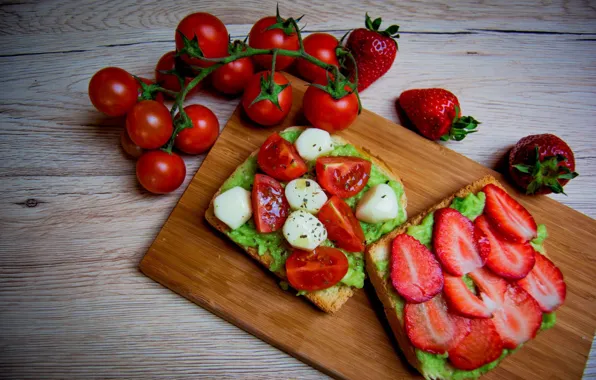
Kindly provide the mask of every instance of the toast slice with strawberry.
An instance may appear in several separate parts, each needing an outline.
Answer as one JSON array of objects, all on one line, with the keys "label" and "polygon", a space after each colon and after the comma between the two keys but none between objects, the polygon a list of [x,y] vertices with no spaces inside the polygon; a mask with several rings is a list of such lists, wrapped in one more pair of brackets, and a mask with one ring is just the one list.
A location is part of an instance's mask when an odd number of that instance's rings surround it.
[{"label": "toast slice with strawberry", "polygon": [[[435,379],[476,378],[494,368],[508,355],[522,344],[534,338],[538,331],[551,327],[555,322],[555,311],[565,300],[566,288],[562,273],[546,255],[543,244],[546,234],[544,225],[537,225],[529,212],[509,195],[494,177],[487,176],[463,188],[410,220],[366,249],[365,258],[367,273],[382,303],[393,332],[406,358],[424,377]],[[437,263],[440,267],[442,276],[437,276]],[[437,283],[444,284],[437,292]]]}]

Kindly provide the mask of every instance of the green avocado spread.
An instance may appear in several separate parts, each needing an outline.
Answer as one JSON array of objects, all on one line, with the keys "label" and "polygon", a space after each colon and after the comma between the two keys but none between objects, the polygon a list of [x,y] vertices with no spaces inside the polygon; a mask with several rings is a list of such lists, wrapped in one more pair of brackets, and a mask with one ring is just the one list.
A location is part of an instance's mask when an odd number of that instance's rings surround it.
[{"label": "green avocado spread", "polygon": [[[286,241],[281,230],[265,234],[257,232],[252,219],[239,228],[227,232],[228,237],[241,246],[257,248],[259,255],[267,253],[271,256],[272,262],[269,268],[273,273],[284,269],[285,262],[290,253],[291,248]],[[222,192],[238,186],[250,191],[258,169],[257,158],[251,155],[222,185]],[[389,232],[406,220],[406,213],[404,208],[400,205],[397,217],[392,220],[375,224],[361,222],[367,245],[377,240],[383,235]],[[342,250],[348,259],[349,265],[348,271],[340,283],[357,288],[363,288],[365,275],[362,255],[347,252]],[[398,200],[401,200],[404,190],[400,183],[389,179],[373,163],[369,180],[363,191],[345,201],[354,209],[357,202],[371,186],[381,183],[386,183],[394,189]],[[336,146],[328,155],[333,156],[353,156],[362,157],[359,151],[350,144]],[[302,131],[283,131],[279,134],[289,142],[294,143]],[[333,243],[328,240],[322,244],[333,247]],[[313,172],[304,175],[310,177],[316,176]],[[308,167],[313,168],[312,162]]]},{"label": "green avocado spread", "polygon": [[[448,354],[433,354],[415,348],[418,360],[422,363],[422,373],[427,378],[438,378],[467,379],[476,378],[496,367],[500,361],[515,350],[504,349],[500,357],[494,361],[474,370],[468,371],[455,368],[448,363]],[[456,197],[449,206],[455,209],[471,220],[473,220],[483,213],[485,202],[485,195],[482,191],[475,194],[469,194],[465,197],[461,198]],[[419,225],[409,227],[406,233],[415,238],[432,250],[432,236],[434,220],[432,212],[422,220]],[[541,224],[538,228],[537,237],[530,242],[536,251],[544,252],[543,243],[548,235],[545,226]],[[555,326],[557,316],[553,313],[543,313],[540,330],[545,330]],[[400,316],[405,302],[396,293],[391,295],[397,306],[396,310]],[[469,276],[465,275],[461,278],[469,289],[476,294],[476,286]],[[377,262],[377,268],[388,268],[388,262]]]}]

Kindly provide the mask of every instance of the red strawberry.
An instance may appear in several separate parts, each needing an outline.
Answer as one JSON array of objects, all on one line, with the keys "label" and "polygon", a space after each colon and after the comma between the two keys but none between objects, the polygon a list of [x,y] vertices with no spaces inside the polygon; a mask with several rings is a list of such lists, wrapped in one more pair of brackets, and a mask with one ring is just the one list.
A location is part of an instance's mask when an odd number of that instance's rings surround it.
[{"label": "red strawberry", "polygon": [[501,235],[508,240],[521,243],[532,239],[537,236],[537,225],[531,214],[520,204],[514,199],[503,189],[493,184],[484,186],[483,191],[486,195],[486,202],[484,212],[492,227]]},{"label": "red strawberry", "polygon": [[542,313],[537,303],[527,292],[517,285],[509,284],[505,293],[503,303],[495,312],[493,320],[496,328],[503,341],[505,348],[513,349],[522,343],[534,338],[542,322]]},{"label": "red strawberry", "polygon": [[563,140],[552,134],[529,135],[518,141],[509,154],[509,172],[514,182],[529,194],[535,194],[564,193],[563,186],[570,180],[578,176],[575,170],[575,163],[573,151]]},{"label": "red strawberry", "polygon": [[530,273],[524,278],[516,283],[530,294],[536,301],[543,312],[551,312],[558,308],[564,301],[566,296],[566,286],[561,271],[545,256],[536,252],[536,264]]},{"label": "red strawberry", "polygon": [[535,251],[529,242],[517,243],[513,243],[505,240],[500,236],[496,234],[484,215],[480,215],[474,222],[476,228],[481,230],[484,234],[489,243],[490,247],[489,253],[486,259],[486,266],[497,274],[507,279],[516,280],[523,278],[531,271],[535,263]]},{"label": "red strawberry", "polygon": [[391,268],[391,277],[392,283],[397,292],[409,302],[413,302],[418,303],[427,301],[443,290],[443,274],[439,264],[430,250],[416,239],[406,234],[400,234],[393,241],[392,245]]},{"label": "red strawberry", "polygon": [[[386,73],[391,67],[397,54],[398,46],[394,38],[399,38],[398,31],[400,26],[392,25],[384,31],[378,31],[381,23],[381,17],[373,20],[366,14],[365,22],[366,28],[362,28],[356,29],[350,33],[346,46],[352,54],[356,62],[358,77],[358,91],[362,91]],[[348,66],[353,63],[347,62]]]},{"label": "red strawberry", "polygon": [[461,276],[483,266],[484,262],[480,255],[480,251],[475,239],[474,226],[472,222],[458,211],[451,208],[438,209],[434,214],[433,241],[433,247],[436,254],[444,269],[451,274]]},{"label": "red strawberry", "polygon": [[471,332],[453,349],[448,351],[449,360],[454,367],[464,370],[473,370],[493,361],[501,356],[503,348],[503,342],[498,333],[492,320],[488,319],[475,319],[470,322]]},{"label": "red strawberry", "polygon": [[498,276],[485,267],[483,267],[469,274],[475,284],[480,291],[486,294],[490,299],[494,301],[499,305],[503,303],[504,296],[508,283],[502,278]]},{"label": "red strawberry", "polygon": [[470,320],[450,313],[442,296],[439,294],[430,300],[424,303],[415,304],[409,303],[405,305],[405,327],[407,335],[413,345],[422,350],[433,353],[443,353],[454,348],[463,340],[470,330]]},{"label": "red strawberry", "polygon": [[451,311],[468,318],[491,318],[496,307],[495,301],[490,299],[486,294],[480,292],[480,297],[477,296],[468,289],[461,277],[448,275],[445,275],[444,284],[444,295]]},{"label": "red strawberry", "polygon": [[[476,128],[481,123],[470,116],[461,117],[461,109],[457,97],[452,93],[446,90],[438,88],[431,88],[429,89],[415,89],[404,91],[400,96],[398,100],[399,105],[406,115],[409,120],[418,130],[425,137],[432,140],[436,140],[440,139],[444,141],[453,140],[460,141],[465,138],[467,134],[477,132]],[[407,120],[403,120],[402,123],[407,124]]]}]

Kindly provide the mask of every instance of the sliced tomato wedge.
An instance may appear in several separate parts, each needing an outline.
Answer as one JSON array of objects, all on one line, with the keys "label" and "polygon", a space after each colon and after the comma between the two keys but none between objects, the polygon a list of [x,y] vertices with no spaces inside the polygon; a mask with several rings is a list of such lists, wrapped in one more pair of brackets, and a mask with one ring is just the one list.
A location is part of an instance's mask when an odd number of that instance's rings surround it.
[{"label": "sliced tomato wedge", "polygon": [[339,196],[341,198],[349,198],[359,193],[366,185],[369,179],[372,165],[370,161],[355,157],[345,157],[340,156],[336,157],[321,157],[316,160],[316,169],[317,179],[320,185],[331,194]]},{"label": "sliced tomato wedge", "polygon": [[267,233],[276,231],[282,227],[288,217],[289,211],[289,205],[284,194],[284,190],[279,182],[273,178],[266,175],[256,174],[253,185],[252,194],[252,205],[254,213],[254,219],[256,228],[259,233]]},{"label": "sliced tomato wedge", "polygon": [[336,246],[351,252],[362,252],[365,247],[365,238],[364,233],[360,224],[354,215],[349,205],[340,198],[336,196],[332,196],[330,200],[321,208],[317,216],[326,228],[328,234],[328,238],[334,242]]},{"label": "sliced tomato wedge", "polygon": [[321,246],[311,252],[300,250],[294,250],[286,261],[286,271],[288,280],[292,287],[298,290],[314,291],[328,288],[338,283],[344,277],[348,270],[349,265],[347,257],[339,250],[335,248]]},{"label": "sliced tomato wedge", "polygon": [[274,133],[264,142],[259,151],[257,158],[258,165],[265,173],[280,181],[289,181],[304,175],[307,171],[307,167],[305,162],[300,156],[293,145],[289,142],[281,137],[278,133]]}]

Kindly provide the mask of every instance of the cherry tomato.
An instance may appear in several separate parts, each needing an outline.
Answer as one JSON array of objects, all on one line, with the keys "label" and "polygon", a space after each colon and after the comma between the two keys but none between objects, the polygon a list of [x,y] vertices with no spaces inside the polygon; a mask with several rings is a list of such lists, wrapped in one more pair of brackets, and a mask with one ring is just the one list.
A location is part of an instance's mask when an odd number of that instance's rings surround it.
[{"label": "cherry tomato", "polygon": [[[176,69],[176,51],[170,51],[162,56],[158,62],[155,70],[156,82],[160,84],[164,88],[176,92],[180,92],[181,88],[178,78],[173,74],[164,74],[164,72]],[[201,86],[202,82],[200,82],[187,94],[190,95],[197,92]],[[185,77],[185,86],[193,79],[190,77]]]},{"label": "cherry tomato", "polygon": [[[191,40],[196,36],[198,40],[198,45],[204,57],[209,58],[218,58],[228,56],[228,47],[229,35],[225,26],[219,18],[208,13],[198,12],[186,16],[178,25],[175,35],[176,48],[179,52],[184,46],[183,38],[180,33],[184,34],[185,37]],[[215,63],[196,58],[192,58],[185,54],[181,56],[183,61],[191,65],[202,67],[209,67]]]},{"label": "cherry tomato", "polygon": [[319,157],[316,162],[316,168],[317,180],[322,187],[330,193],[338,196],[341,198],[349,198],[359,193],[365,186],[369,180],[372,165],[370,161],[355,157],[345,157],[339,156],[337,157]]},{"label": "cherry tomato", "polygon": [[349,205],[339,197],[334,195],[320,210],[317,216],[327,230],[329,239],[333,241],[337,247],[352,252],[362,252],[365,247],[365,238],[364,233],[360,224]]},{"label": "cherry tomato", "polygon": [[252,194],[252,205],[254,212],[255,227],[259,233],[267,233],[279,230],[284,224],[289,213],[289,205],[285,197],[284,190],[279,182],[273,178],[262,174],[256,174],[253,185]]},{"label": "cherry tomato", "polygon": [[[339,62],[336,55],[336,49],[339,44],[338,40],[333,36],[327,33],[315,33],[306,37],[303,41],[304,48],[307,53],[320,60],[328,64],[339,66]],[[326,70],[301,58],[297,60],[297,69],[301,77],[308,81],[313,83],[317,81],[321,81],[326,79]]]},{"label": "cherry tomato", "polygon": [[146,151],[134,143],[130,138],[126,129],[123,129],[121,133],[121,145],[124,151],[130,156],[134,158],[138,158]]},{"label": "cherry tomato", "polygon": [[248,56],[226,64],[218,69],[213,73],[211,78],[214,88],[223,93],[231,95],[241,93],[254,73],[254,66],[251,59]]},{"label": "cherry tomato", "polygon": [[[297,35],[293,29],[291,33],[287,34],[284,30],[278,28],[268,30],[266,29],[277,23],[276,16],[270,16],[261,19],[254,24],[249,33],[249,46],[260,49],[267,49],[276,48],[299,51],[299,43]],[[270,70],[272,62],[272,55],[257,55],[252,57],[257,64],[266,69]],[[286,68],[293,62],[295,58],[291,57],[277,55],[275,70],[282,70]]]},{"label": "cherry tomato", "polygon": [[309,86],[303,98],[303,108],[305,116],[312,126],[333,133],[343,130],[349,127],[358,116],[358,100],[355,93],[348,94],[340,99],[336,100],[328,93],[314,86]]},{"label": "cherry tomato", "polygon": [[[154,100],[162,104],[163,104],[165,100],[164,98],[164,94],[163,92],[160,92],[156,93],[155,98]],[[140,77],[140,78],[145,84],[150,85],[154,84],[155,83],[146,78]],[[142,89],[141,85],[137,82],[138,89],[137,94],[137,98],[141,96],[142,94]]]},{"label": "cherry tomato", "polygon": [[180,131],[175,140],[175,147],[188,154],[201,154],[208,150],[215,142],[219,133],[219,121],[213,112],[209,108],[196,104],[185,107],[184,109],[192,123],[192,127]]},{"label": "cherry tomato", "polygon": [[[292,91],[291,84],[278,94],[279,109],[274,103],[269,100],[262,100],[252,104],[255,98],[259,96],[261,92],[261,77],[270,78],[271,73],[267,71],[256,74],[252,76],[246,86],[242,99],[242,105],[248,116],[251,120],[259,124],[267,126],[278,124],[287,116],[291,109],[292,105]],[[275,83],[281,85],[289,83],[286,77],[279,72],[275,72],[274,79]]]},{"label": "cherry tomato", "polygon": [[97,110],[109,116],[120,116],[124,115],[134,106],[137,101],[137,94],[138,84],[134,78],[126,71],[122,69],[114,67],[108,67],[98,71],[91,79],[89,83],[88,92],[91,102]]},{"label": "cherry tomato", "polygon": [[289,283],[293,287],[298,290],[314,291],[328,288],[338,283],[347,273],[349,266],[348,258],[338,249],[330,247],[321,246],[311,252],[300,250],[294,250],[286,261],[286,271]]},{"label": "cherry tomato", "polygon": [[174,153],[167,153],[160,150],[154,150],[143,154],[137,162],[136,169],[136,174],[139,181],[144,188],[149,191],[156,194],[162,194],[171,192],[177,189],[184,181],[186,173],[185,163],[180,156]]},{"label": "cherry tomato", "polygon": [[307,169],[306,164],[299,155],[294,145],[281,137],[278,133],[274,133],[265,141],[258,152],[257,159],[259,166],[265,173],[278,180],[283,181],[289,181],[299,177],[306,173]]},{"label": "cherry tomato", "polygon": [[173,125],[169,110],[162,104],[153,100],[146,100],[138,103],[133,107],[127,116],[126,121],[126,129],[131,140],[137,145],[142,148],[149,149],[155,149],[160,147],[167,143],[173,132]]}]

